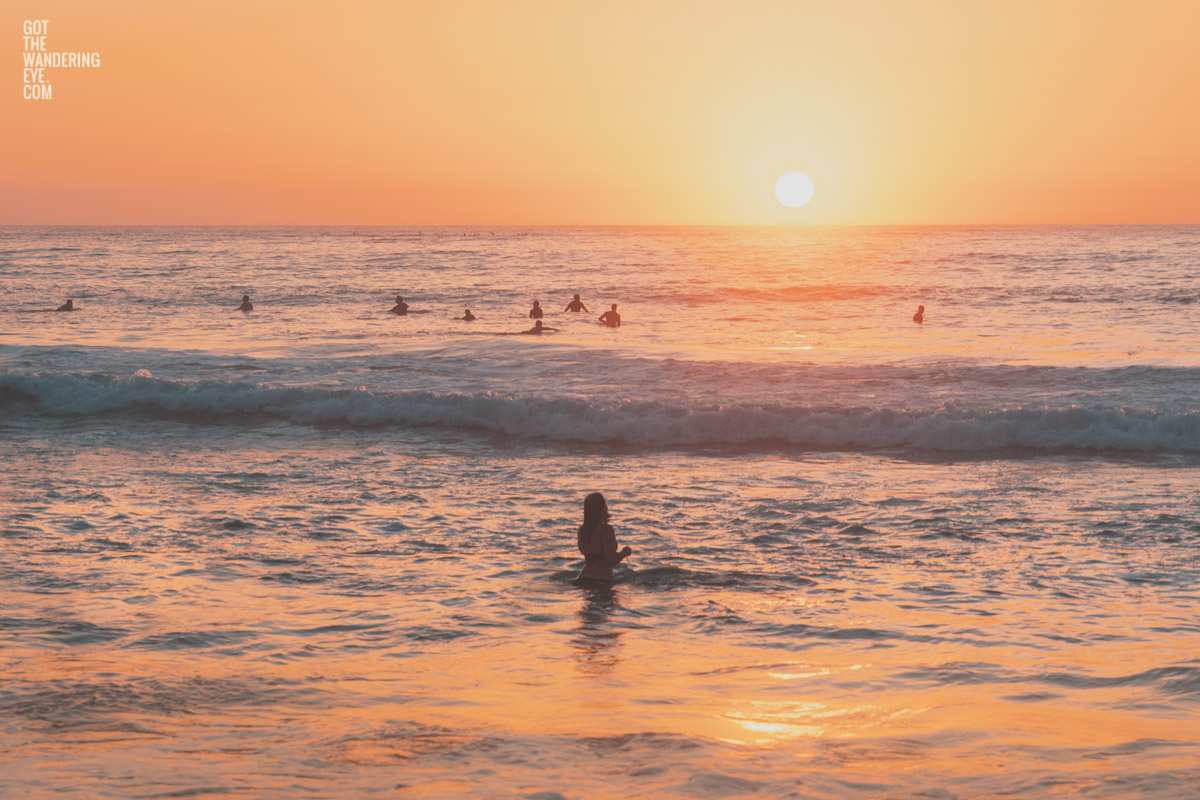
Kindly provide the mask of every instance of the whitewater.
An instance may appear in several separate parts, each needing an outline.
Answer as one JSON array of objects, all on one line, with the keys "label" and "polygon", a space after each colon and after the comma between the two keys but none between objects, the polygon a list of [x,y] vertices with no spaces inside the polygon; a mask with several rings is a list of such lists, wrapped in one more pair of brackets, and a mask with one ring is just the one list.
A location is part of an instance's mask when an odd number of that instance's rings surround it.
[{"label": "whitewater", "polygon": [[[224,796],[641,797],[1193,797],[1200,786],[1200,628],[1195,619],[1200,534],[1200,226],[1123,227],[530,228],[0,228],[0,652],[0,794],[30,797]],[[635,549],[610,591],[575,588],[582,496],[605,492],[619,541]],[[534,299],[558,333],[527,337]],[[608,330],[596,318],[616,302],[624,325]],[[387,313],[399,293],[411,307],[406,318]],[[562,311],[577,292],[590,311]]]}]

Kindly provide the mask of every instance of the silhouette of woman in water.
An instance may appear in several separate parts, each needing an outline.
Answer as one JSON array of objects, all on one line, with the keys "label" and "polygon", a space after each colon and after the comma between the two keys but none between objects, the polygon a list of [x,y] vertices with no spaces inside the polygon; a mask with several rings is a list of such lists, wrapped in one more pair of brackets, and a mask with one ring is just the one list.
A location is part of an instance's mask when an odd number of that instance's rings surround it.
[{"label": "silhouette of woman in water", "polygon": [[923,323],[924,306],[920,305],[917,311],[912,318],[913,322],[920,324]]},{"label": "silhouette of woman in water", "polygon": [[628,545],[618,552],[614,531],[609,522],[610,517],[604,496],[598,492],[587,495],[584,501],[584,519],[577,531],[577,545],[585,560],[583,568],[577,579],[577,583],[592,584],[611,584],[613,580],[613,566],[627,558],[633,551]]}]

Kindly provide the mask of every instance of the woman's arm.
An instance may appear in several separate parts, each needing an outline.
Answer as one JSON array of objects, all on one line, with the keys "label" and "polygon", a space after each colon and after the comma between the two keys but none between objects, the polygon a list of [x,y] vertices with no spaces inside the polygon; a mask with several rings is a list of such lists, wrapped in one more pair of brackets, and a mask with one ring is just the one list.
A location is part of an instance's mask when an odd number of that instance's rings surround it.
[{"label": "woman's arm", "polygon": [[627,546],[618,552],[614,531],[611,525],[604,525],[601,534],[602,546],[606,561],[610,564],[616,564],[621,562],[632,553],[632,549]]}]

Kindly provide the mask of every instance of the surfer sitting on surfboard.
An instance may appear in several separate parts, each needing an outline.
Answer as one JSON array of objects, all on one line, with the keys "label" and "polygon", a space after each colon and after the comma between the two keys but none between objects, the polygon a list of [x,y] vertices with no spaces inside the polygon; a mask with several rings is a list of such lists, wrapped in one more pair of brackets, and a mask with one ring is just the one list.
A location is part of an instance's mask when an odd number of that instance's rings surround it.
[{"label": "surfer sitting on surfboard", "polygon": [[606,326],[612,328],[620,327],[621,323],[621,318],[617,310],[617,304],[613,303],[609,311],[604,312],[599,318],[599,321]]}]

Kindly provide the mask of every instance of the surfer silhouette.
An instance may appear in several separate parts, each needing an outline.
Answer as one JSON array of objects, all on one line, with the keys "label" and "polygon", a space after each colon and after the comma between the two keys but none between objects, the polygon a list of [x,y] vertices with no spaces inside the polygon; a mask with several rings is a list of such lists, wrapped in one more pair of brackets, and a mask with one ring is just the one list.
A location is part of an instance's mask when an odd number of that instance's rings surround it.
[{"label": "surfer silhouette", "polygon": [[250,300],[249,295],[243,295],[242,301],[240,306],[239,306],[238,310],[245,312],[252,311],[254,307]]},{"label": "surfer silhouette", "polygon": [[613,303],[609,311],[604,312],[599,318],[599,321],[607,327],[614,328],[620,327],[621,323],[621,318],[617,310],[617,304]]},{"label": "surfer silhouette", "polygon": [[476,318],[469,309],[466,309],[464,314],[461,318],[461,320],[466,321],[472,321],[476,320]]},{"label": "surfer silhouette", "polygon": [[60,312],[77,310],[73,305],[73,299],[68,299],[64,304],[56,308],[55,311]]},{"label": "surfer silhouette", "polygon": [[923,305],[920,305],[917,311],[912,318],[913,322],[920,324],[923,323],[924,307]]},{"label": "surfer silhouette", "polygon": [[523,334],[539,335],[543,333],[558,332],[558,329],[550,327],[543,326],[543,322],[540,320],[536,320],[533,328],[520,332]]},{"label": "surfer silhouette", "polygon": [[409,306],[403,301],[403,297],[397,294],[396,299],[396,305],[389,312],[401,316],[407,315]]},{"label": "surfer silhouette", "polygon": [[588,310],[582,301],[579,294],[573,294],[573,300],[569,302],[564,311],[575,312],[588,312]]},{"label": "surfer silhouette", "polygon": [[527,315],[532,319],[541,319],[543,316],[543,311],[538,300],[534,300],[532,307]]},{"label": "surfer silhouette", "polygon": [[594,492],[586,496],[583,505],[584,520],[577,530],[577,546],[586,561],[577,579],[577,583],[588,583],[611,584],[613,580],[613,566],[628,557],[633,552],[629,545],[618,551],[614,530],[609,523],[610,517],[606,501],[602,493]]}]

